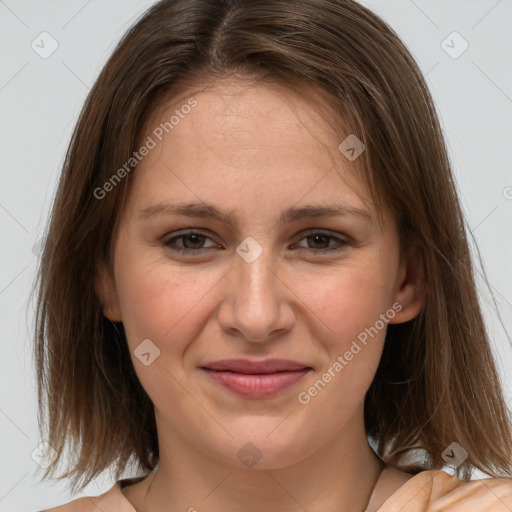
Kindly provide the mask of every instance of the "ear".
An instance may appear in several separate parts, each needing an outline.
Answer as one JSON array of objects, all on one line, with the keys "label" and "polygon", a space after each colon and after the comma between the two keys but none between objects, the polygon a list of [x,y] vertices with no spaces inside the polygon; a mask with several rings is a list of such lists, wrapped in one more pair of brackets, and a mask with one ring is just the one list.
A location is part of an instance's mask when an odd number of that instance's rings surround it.
[{"label": "ear", "polygon": [[113,322],[120,322],[122,321],[120,308],[113,274],[107,267],[106,263],[100,263],[97,267],[94,283],[95,290],[101,304],[104,316]]},{"label": "ear", "polygon": [[409,321],[416,317],[419,313],[423,305],[425,296],[424,279],[424,262],[419,250],[415,248],[411,248],[403,253],[397,276],[393,298],[393,304],[401,305],[401,309],[396,308],[397,314],[388,322],[391,324],[397,324]]}]

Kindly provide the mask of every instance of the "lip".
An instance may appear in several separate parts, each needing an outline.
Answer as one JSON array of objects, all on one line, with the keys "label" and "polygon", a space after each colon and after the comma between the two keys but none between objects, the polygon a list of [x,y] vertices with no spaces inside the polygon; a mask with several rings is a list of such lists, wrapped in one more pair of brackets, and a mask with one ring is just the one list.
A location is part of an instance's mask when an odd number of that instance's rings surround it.
[{"label": "lip", "polygon": [[245,359],[226,359],[205,364],[201,367],[211,370],[218,371],[228,371],[246,374],[263,374],[288,371],[293,371],[302,370],[310,367],[307,365],[296,361],[283,359],[268,359],[260,361]]},{"label": "lip", "polygon": [[285,390],[297,382],[313,369],[299,362],[280,359],[269,359],[262,361],[253,361],[245,359],[232,359],[209,363],[200,368],[214,381],[235,394],[248,398],[262,398],[274,395]]}]

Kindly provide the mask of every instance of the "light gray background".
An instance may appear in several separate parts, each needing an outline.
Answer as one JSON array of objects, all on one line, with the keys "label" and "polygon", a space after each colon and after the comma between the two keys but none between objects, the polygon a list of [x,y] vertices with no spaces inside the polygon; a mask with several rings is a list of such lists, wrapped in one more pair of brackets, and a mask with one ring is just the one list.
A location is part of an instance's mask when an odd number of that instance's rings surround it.
[{"label": "light gray background", "polygon": [[[76,496],[69,495],[62,484],[39,483],[31,454],[41,441],[37,432],[35,390],[32,362],[32,311],[27,303],[35,272],[37,258],[33,250],[45,223],[72,128],[88,91],[121,35],[152,1],[120,0],[92,0],[52,1],[0,0],[0,44],[2,49],[0,70],[1,152],[0,216],[2,248],[0,254],[1,374],[0,409],[0,511],[33,511],[64,503],[84,495],[96,495],[110,488],[113,482],[107,475]],[[469,227],[475,237],[506,328],[512,332],[512,228],[512,142],[512,82],[511,47],[512,0],[389,0],[385,2],[373,0],[363,3],[381,15],[402,37],[426,75],[440,114]],[[489,292],[482,287],[481,291],[487,319],[494,338],[499,367],[505,381],[508,402],[512,404],[512,351],[505,332],[493,311]],[[456,59],[447,54],[441,43],[455,30],[469,43],[468,49]],[[44,30],[58,42],[58,49],[44,60],[30,46]],[[450,36],[444,45],[453,46],[452,53],[462,48],[459,36]]]}]

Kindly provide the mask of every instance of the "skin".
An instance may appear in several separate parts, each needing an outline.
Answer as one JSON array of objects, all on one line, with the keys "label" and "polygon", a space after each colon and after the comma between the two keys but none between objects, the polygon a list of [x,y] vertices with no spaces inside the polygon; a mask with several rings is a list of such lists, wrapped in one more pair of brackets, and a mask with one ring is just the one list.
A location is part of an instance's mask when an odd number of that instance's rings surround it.
[{"label": "skin", "polygon": [[[284,87],[224,80],[187,94],[154,112],[147,135],[193,95],[198,105],[136,166],[130,195],[115,239],[113,271],[100,267],[95,285],[107,318],[124,323],[132,361],[142,385],[154,403],[161,459],[157,473],[122,491],[138,511],[203,510],[214,512],[229,510],[290,512],[305,509],[312,512],[364,510],[383,465],[368,445],[363,420],[363,401],[378,366],[386,329],[382,329],[306,406],[298,401],[298,394],[312,386],[361,333],[397,302],[402,308],[390,322],[403,323],[418,315],[422,302],[416,258],[400,255],[396,222],[389,210],[382,210],[384,225],[377,223],[377,213],[354,163],[337,150],[341,141],[313,104],[319,97],[296,94]],[[222,388],[199,368],[207,362],[230,358],[284,358],[302,362],[314,369],[293,386],[274,396],[261,399],[244,399]],[[235,225],[207,217],[196,218],[169,212],[140,218],[141,211],[156,204],[201,201],[233,214]],[[282,211],[311,204],[337,204],[362,210],[368,215],[307,218],[279,224]],[[235,250],[247,236],[253,237],[264,251],[248,264]],[[160,355],[146,367],[133,353],[146,338],[160,349]],[[256,446],[262,458],[249,468],[236,455],[249,442]],[[382,501],[409,477],[396,471],[392,485],[378,498]],[[195,230],[207,238],[183,238],[164,245],[184,229]],[[342,246],[336,238],[309,237],[305,230],[314,230],[347,241]],[[181,254],[171,247],[196,249],[197,255]],[[315,254],[314,250],[333,247],[338,249]]]}]

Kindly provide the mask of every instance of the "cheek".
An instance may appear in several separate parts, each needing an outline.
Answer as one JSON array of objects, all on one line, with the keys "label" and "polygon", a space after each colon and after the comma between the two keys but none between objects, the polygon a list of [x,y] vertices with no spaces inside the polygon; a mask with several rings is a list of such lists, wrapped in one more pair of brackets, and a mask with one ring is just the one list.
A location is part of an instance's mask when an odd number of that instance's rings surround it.
[{"label": "cheek", "polygon": [[373,325],[389,307],[392,285],[391,278],[386,276],[376,263],[366,265],[361,263],[357,266],[352,265],[341,268],[335,268],[329,273],[295,280],[297,292],[313,315],[317,316],[323,325],[328,336],[329,343],[339,348],[343,348],[344,343],[354,338],[361,332]]},{"label": "cheek", "polygon": [[179,354],[185,349],[187,341],[194,333],[183,334],[184,329],[200,330],[201,316],[206,306],[208,294],[213,290],[221,275],[218,271],[214,272],[192,272],[188,269],[183,270],[171,265],[166,261],[139,263],[135,261],[124,266],[127,272],[120,271],[118,293],[123,321],[129,345],[132,351],[143,339],[150,339],[160,347],[166,346],[166,350]]},{"label": "cheek", "polygon": [[[323,385],[331,390],[318,395],[317,403],[333,407],[350,407],[349,403],[358,404],[373,379],[381,356],[387,325],[382,319],[390,307],[389,301],[391,284],[375,266],[362,265],[335,270],[330,277],[326,276],[320,280],[305,280],[299,281],[302,291],[298,293],[310,310],[311,326],[314,321],[319,329],[312,334],[319,339],[324,355],[320,372],[321,383],[316,386],[316,390],[323,390]],[[316,396],[314,389],[311,393]]]},{"label": "cheek", "polygon": [[[195,414],[193,404],[186,402],[182,388],[176,383],[183,381],[185,376],[183,366],[185,353],[193,341],[199,337],[207,316],[208,301],[222,276],[220,272],[191,273],[190,269],[183,271],[165,261],[143,265],[134,262],[123,267],[130,270],[124,275],[120,274],[118,292],[124,328],[131,357],[135,371],[141,384],[156,405],[163,406],[171,398],[191,415]],[[143,354],[150,352],[149,360],[144,361]]]}]

